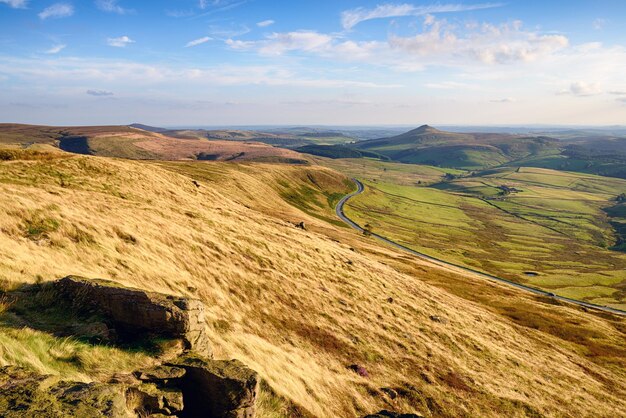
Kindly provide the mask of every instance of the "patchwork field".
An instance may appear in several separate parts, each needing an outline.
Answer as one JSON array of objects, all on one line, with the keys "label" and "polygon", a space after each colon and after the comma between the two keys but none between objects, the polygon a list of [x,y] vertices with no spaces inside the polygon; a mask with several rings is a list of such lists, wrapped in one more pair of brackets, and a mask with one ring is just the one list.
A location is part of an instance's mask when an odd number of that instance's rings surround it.
[{"label": "patchwork field", "polygon": [[513,280],[545,289],[560,295],[626,309],[626,254],[608,249],[619,239],[609,221],[616,223],[622,218],[609,218],[603,209],[616,205],[614,199],[626,189],[626,181],[589,175],[533,168],[491,170],[472,177],[465,177],[427,187],[419,187],[396,181],[392,176],[382,180],[364,175],[366,192],[350,200],[345,209],[347,215],[362,225],[369,224],[373,231],[427,254]]}]

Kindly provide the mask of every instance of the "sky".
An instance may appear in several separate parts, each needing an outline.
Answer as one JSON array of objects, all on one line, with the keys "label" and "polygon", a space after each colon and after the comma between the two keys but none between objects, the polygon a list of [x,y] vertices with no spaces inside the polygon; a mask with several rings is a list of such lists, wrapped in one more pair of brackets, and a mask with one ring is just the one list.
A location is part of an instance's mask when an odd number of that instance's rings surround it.
[{"label": "sky", "polygon": [[270,125],[419,125],[424,124],[495,125],[551,124],[560,125],[626,125],[626,1],[529,0],[427,1],[386,2],[363,0],[308,1],[278,0],[0,0],[0,121],[57,125],[90,125],[143,123],[157,126]]}]

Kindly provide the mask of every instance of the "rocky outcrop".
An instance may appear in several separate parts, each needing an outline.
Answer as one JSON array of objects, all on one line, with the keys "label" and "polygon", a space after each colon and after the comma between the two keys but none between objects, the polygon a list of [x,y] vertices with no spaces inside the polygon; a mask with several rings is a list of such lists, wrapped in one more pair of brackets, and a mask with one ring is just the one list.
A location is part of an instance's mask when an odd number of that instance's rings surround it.
[{"label": "rocky outcrop", "polygon": [[184,356],[174,362],[157,366],[150,369],[135,372],[134,376],[140,383],[129,388],[127,394],[133,410],[140,415],[160,414],[167,416],[232,418],[251,418],[255,416],[255,408],[259,385],[259,379],[256,373],[237,360],[213,360],[192,356]]},{"label": "rocky outcrop", "polygon": [[185,409],[191,411],[204,411],[205,416],[231,418],[251,418],[255,416],[255,408],[256,400],[259,389],[259,379],[258,374],[237,360],[214,360],[208,361],[195,357],[184,357],[173,365],[186,369],[186,373],[182,380],[181,386],[185,395]]},{"label": "rocky outcrop", "polygon": [[114,384],[59,381],[55,377],[43,375],[14,366],[0,367],[0,416],[8,418],[29,417],[132,417],[136,416],[127,407],[122,385]]},{"label": "rocky outcrop", "polygon": [[100,312],[111,321],[114,328],[119,334],[134,335],[141,333],[158,335],[170,338],[178,338],[182,339],[187,349],[191,349],[209,358],[212,354],[211,347],[205,328],[204,305],[198,300],[162,294],[124,287],[114,282],[100,279],[88,279],[77,276],[68,276],[54,283],[54,287],[62,297],[71,302],[73,306],[79,309],[92,308]]},{"label": "rocky outcrop", "polygon": [[[42,291],[72,320],[55,324],[54,329],[68,336],[79,329],[82,335],[98,335],[98,341],[102,340],[133,344],[133,338],[139,337],[141,345],[148,342],[160,348],[156,366],[131,373],[120,372],[110,377],[107,383],[90,383],[63,381],[56,377],[38,374],[19,367],[8,366],[0,369],[0,417],[36,416],[40,418],[73,416],[98,417],[184,417],[254,418],[259,387],[259,375],[237,360],[215,360],[211,358],[211,350],[204,319],[204,306],[200,301],[123,287],[113,282],[69,276],[51,284],[53,294],[47,284]],[[20,298],[37,299],[37,290],[20,292]]]},{"label": "rocky outcrop", "polygon": [[175,363],[162,365],[125,375],[117,375],[108,383],[89,383],[66,381],[59,381],[57,377],[42,375],[19,367],[11,366],[0,368],[0,416],[9,418],[26,416],[53,417],[142,417],[150,416],[177,417],[251,418],[255,416],[257,395],[259,390],[259,377],[256,373],[237,360],[215,360],[184,356]]}]

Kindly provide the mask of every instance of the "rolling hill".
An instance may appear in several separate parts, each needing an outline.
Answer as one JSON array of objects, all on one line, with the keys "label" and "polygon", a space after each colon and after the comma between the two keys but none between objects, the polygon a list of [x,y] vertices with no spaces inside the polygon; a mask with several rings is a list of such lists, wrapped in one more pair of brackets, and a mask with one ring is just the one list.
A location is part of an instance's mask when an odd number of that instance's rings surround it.
[{"label": "rolling hill", "polygon": [[357,149],[375,152],[386,156],[395,161],[406,163],[422,164],[471,170],[497,166],[515,160],[533,155],[541,154],[556,148],[558,144],[558,140],[547,137],[532,137],[506,134],[484,133],[457,133],[441,131],[430,126],[424,125],[415,129],[393,137],[368,140],[359,142],[353,145]]},{"label": "rolling hill", "polygon": [[64,127],[56,127],[10,124],[0,124],[0,145],[7,147],[53,147],[69,152],[80,154],[134,159],[189,160],[264,161],[299,163],[306,163],[306,158],[293,151],[268,145],[260,142],[246,141],[236,142],[228,140],[210,140],[198,137],[170,137],[167,131],[161,131],[160,128],[146,127],[146,130],[131,126]]},{"label": "rolling hill", "polygon": [[[325,167],[250,163],[137,161],[101,158],[59,152],[34,154],[32,150],[15,150],[13,159],[0,162],[0,271],[2,286],[0,317],[0,365],[19,365],[43,373],[90,382],[106,382],[115,374],[154,363],[151,351],[96,344],[31,327],[11,307],[11,293],[25,284],[44,283],[71,274],[110,279],[124,285],[175,295],[197,297],[207,306],[208,333],[217,358],[238,358],[258,372],[263,379],[257,412],[258,417],[356,417],[386,408],[436,417],[620,416],[626,414],[624,320],[541,299],[397,252],[330,220],[338,197],[351,190],[345,177]],[[293,226],[303,221],[306,229]]]}]

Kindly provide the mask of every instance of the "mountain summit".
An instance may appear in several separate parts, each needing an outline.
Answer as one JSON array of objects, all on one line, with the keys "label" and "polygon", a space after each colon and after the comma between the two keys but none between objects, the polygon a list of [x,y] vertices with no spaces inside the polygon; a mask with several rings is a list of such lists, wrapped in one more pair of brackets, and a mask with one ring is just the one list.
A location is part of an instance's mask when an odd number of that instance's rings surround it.
[{"label": "mountain summit", "polygon": [[424,124],[417,128],[410,131],[404,134],[415,134],[434,133],[439,133],[443,132],[427,124]]}]

